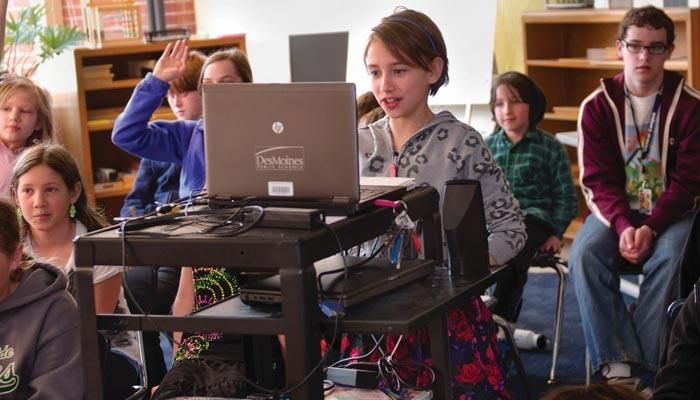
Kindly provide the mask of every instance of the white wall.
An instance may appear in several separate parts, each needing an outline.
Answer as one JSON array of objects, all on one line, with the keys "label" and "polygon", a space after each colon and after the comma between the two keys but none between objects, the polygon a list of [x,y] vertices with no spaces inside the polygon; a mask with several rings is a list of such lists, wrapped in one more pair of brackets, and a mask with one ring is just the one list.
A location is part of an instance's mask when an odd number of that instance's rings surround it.
[{"label": "white wall", "polygon": [[431,104],[450,104],[487,103],[491,81],[496,9],[496,1],[454,0],[403,0],[399,2],[384,0],[196,0],[196,9],[198,34],[202,36],[214,36],[245,32],[247,49],[256,82],[289,82],[288,34],[350,31],[347,74],[349,81],[357,83],[357,94],[370,89],[362,57],[367,38],[373,26],[377,25],[383,17],[391,14],[398,4],[421,11],[430,16],[440,28],[446,40],[449,60],[450,84],[441,89],[437,96],[431,100]]}]

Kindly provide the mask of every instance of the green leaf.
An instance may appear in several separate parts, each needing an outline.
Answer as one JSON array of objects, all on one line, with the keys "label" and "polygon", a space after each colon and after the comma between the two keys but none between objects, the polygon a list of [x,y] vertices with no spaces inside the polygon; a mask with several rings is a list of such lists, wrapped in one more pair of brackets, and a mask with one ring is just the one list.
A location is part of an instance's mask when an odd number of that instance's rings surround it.
[{"label": "green leaf", "polygon": [[[22,56],[19,61],[16,57],[7,58],[7,54],[16,54],[16,49],[23,46],[35,45],[39,50],[37,55],[37,62],[27,71],[26,75],[31,75],[39,64],[60,54],[69,48],[79,44],[85,39],[86,35],[76,27],[62,26],[55,26],[49,27],[45,26],[45,19],[46,11],[43,4],[39,4],[23,9],[15,14],[9,14],[6,19],[5,52],[6,59],[3,60],[3,64],[21,62]],[[16,71],[19,66],[13,65],[5,65],[9,71]]]},{"label": "green leaf", "polygon": [[74,27],[56,26],[46,27],[39,35],[40,52],[39,57],[42,61],[44,61],[60,54],[67,49],[80,43],[85,39],[85,34],[81,31]]}]

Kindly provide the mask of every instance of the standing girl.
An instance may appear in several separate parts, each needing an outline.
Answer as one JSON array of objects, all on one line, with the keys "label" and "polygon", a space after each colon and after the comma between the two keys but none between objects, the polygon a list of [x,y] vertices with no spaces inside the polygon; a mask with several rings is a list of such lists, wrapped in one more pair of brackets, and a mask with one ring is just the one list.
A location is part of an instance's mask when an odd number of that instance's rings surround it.
[{"label": "standing girl", "polygon": [[[162,105],[162,101],[170,88],[170,82],[180,77],[186,71],[188,48],[184,40],[179,40],[174,45],[169,43],[155,66],[152,74],[148,74],[136,87],[124,111],[116,120],[112,135],[113,142],[122,149],[138,156],[154,160],[173,162],[181,165],[179,194],[181,198],[187,197],[204,188],[205,180],[205,164],[204,159],[203,120],[190,121],[182,120],[149,122],[153,113]],[[243,52],[237,49],[219,51],[209,56],[203,65],[199,83],[229,83],[252,82],[252,72],[246,56]]]},{"label": "standing girl", "polygon": [[38,142],[49,141],[53,139],[53,118],[51,110],[51,98],[48,92],[27,78],[6,74],[0,78],[0,197],[10,197],[10,179],[15,161],[22,150]]},{"label": "standing girl", "polygon": [[[434,186],[444,199],[445,182],[454,179],[471,179],[480,181],[484,201],[491,265],[502,265],[516,254],[524,245],[526,236],[519,207],[501,171],[495,163],[478,132],[445,110],[436,114],[427,106],[428,95],[434,95],[448,80],[448,61],[445,44],[440,30],[428,16],[416,11],[401,8],[372,29],[365,52],[365,64],[371,80],[372,92],[387,116],[359,131],[359,153],[362,174],[368,176],[395,176],[415,178],[417,186]],[[510,398],[505,385],[505,377],[499,361],[495,330],[488,307],[478,297],[450,311],[448,323],[452,388],[452,398]],[[405,362],[426,360],[426,332],[421,330],[399,344],[405,348],[396,352],[404,357]],[[388,344],[390,353],[396,341],[390,338]]]}]

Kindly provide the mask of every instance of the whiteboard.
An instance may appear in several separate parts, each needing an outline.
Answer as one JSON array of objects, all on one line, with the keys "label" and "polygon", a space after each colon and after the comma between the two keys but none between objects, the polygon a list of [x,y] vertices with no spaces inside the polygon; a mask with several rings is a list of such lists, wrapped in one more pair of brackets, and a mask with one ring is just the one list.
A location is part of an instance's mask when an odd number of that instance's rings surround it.
[{"label": "whiteboard", "polygon": [[294,34],[349,31],[347,80],[356,84],[358,94],[370,89],[370,83],[364,65],[363,54],[371,28],[379,23],[381,18],[392,13],[397,5],[405,6],[425,13],[433,19],[441,30],[446,42],[449,65],[450,82],[431,99],[431,104],[464,104],[488,102],[491,82],[496,10],[496,1],[456,0],[403,0],[399,3],[383,0],[195,0],[198,36],[209,37],[245,32],[247,49],[255,82],[290,82],[288,36]]}]

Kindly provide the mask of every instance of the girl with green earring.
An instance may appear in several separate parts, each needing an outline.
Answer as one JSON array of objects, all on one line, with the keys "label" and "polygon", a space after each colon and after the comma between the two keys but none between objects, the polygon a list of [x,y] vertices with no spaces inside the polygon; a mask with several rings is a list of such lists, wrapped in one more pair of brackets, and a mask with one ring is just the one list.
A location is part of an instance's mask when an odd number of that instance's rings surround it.
[{"label": "girl with green earring", "polygon": [[[75,269],[75,263],[73,251],[73,239],[77,236],[107,226],[107,220],[88,204],[87,198],[83,190],[84,185],[76,162],[68,151],[59,145],[39,144],[24,151],[18,158],[12,173],[11,188],[12,197],[18,207],[18,213],[22,227],[22,240],[25,251],[35,259],[55,265],[68,276],[68,289],[73,295],[73,273]],[[123,294],[121,283],[122,268],[113,266],[94,266],[93,278],[96,313],[128,314],[129,310]],[[110,342],[120,344],[112,347],[112,352],[118,351],[121,356],[130,358],[135,363],[139,359],[137,342],[132,332],[119,332],[107,335]]]}]

